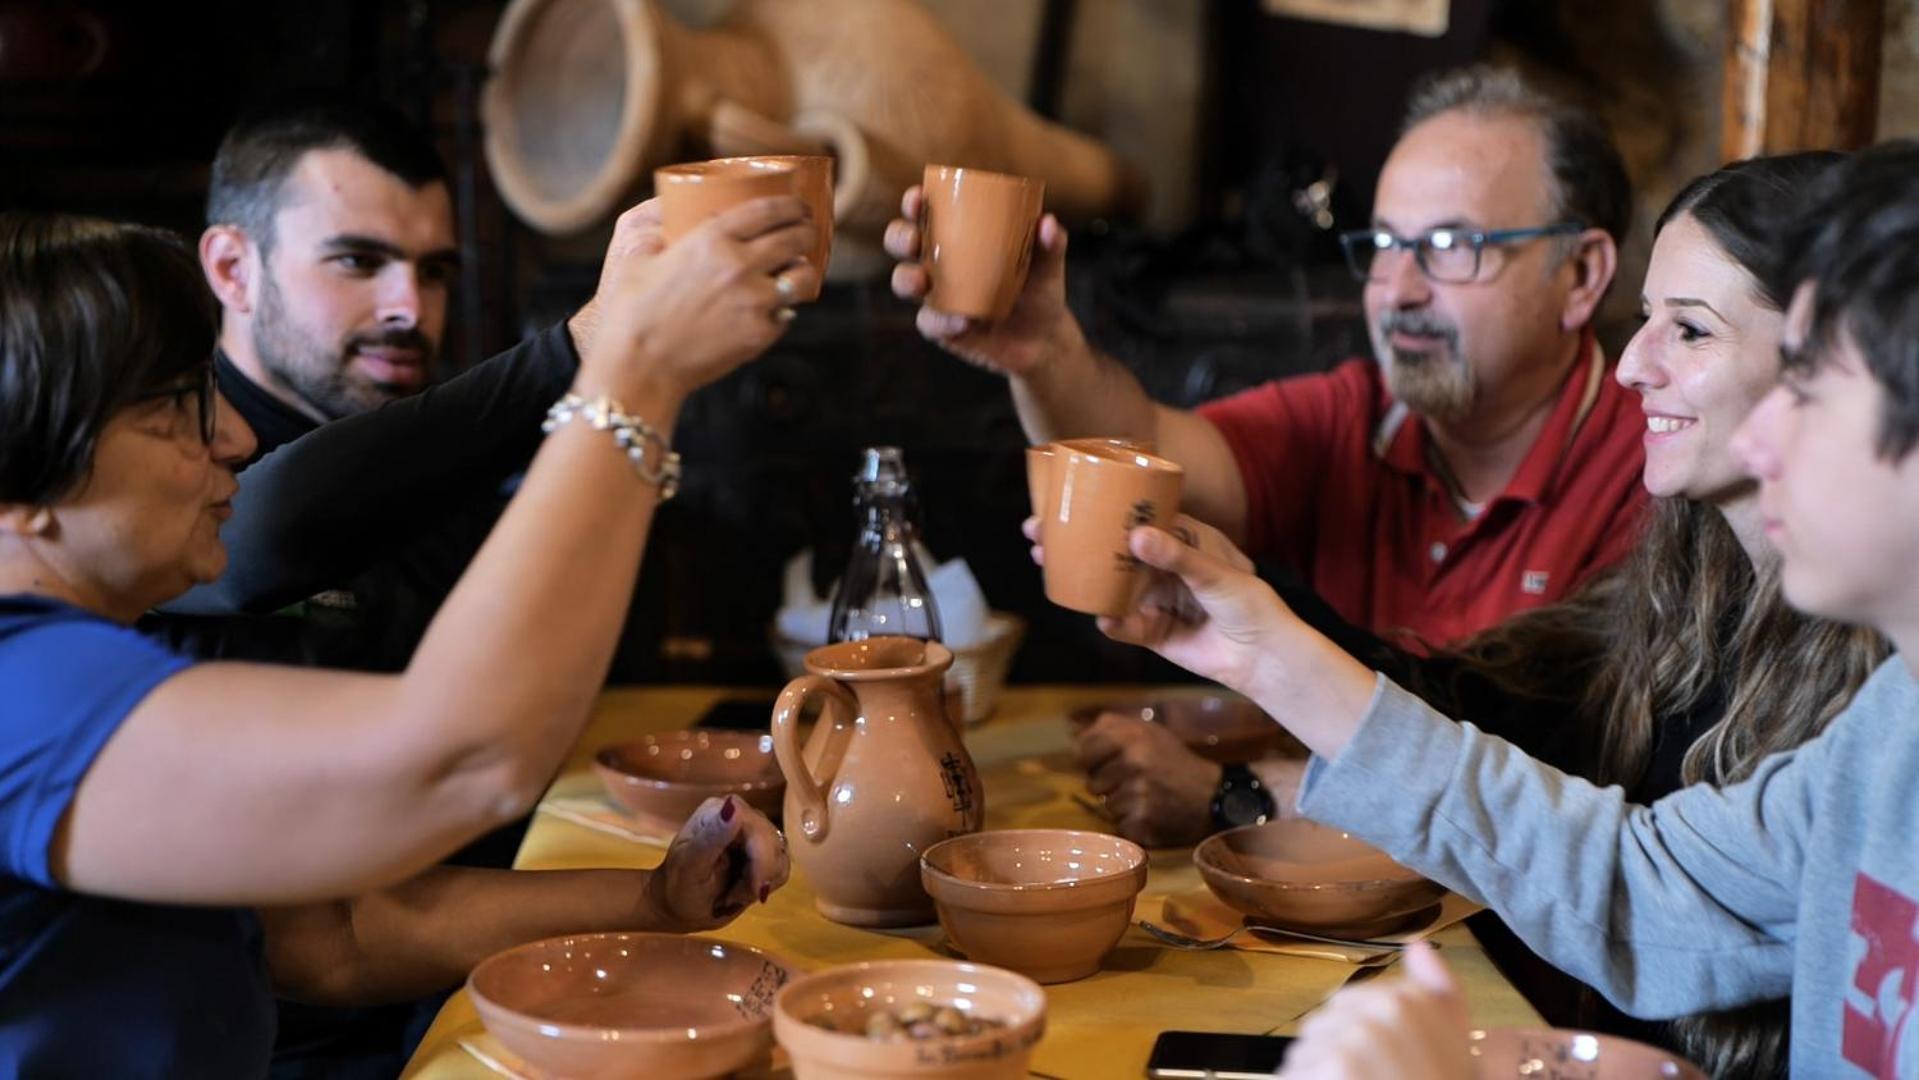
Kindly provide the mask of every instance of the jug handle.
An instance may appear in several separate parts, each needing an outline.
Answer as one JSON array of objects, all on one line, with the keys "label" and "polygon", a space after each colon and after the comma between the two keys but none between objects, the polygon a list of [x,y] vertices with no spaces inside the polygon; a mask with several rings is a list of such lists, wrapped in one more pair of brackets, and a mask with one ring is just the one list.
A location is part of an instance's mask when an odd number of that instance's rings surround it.
[{"label": "jug handle", "polygon": [[775,756],[800,809],[799,829],[808,840],[817,841],[824,839],[828,828],[826,798],[821,782],[810,773],[802,755],[798,732],[799,718],[808,700],[815,697],[823,698],[819,724],[854,720],[858,714],[857,700],[833,679],[809,674],[787,684],[777,700],[772,721],[772,732]]}]

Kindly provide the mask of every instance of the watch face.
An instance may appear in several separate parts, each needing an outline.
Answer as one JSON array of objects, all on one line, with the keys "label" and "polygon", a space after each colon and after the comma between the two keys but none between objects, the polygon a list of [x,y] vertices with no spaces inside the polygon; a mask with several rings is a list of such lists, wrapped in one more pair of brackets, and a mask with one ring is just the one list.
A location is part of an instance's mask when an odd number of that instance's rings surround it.
[{"label": "watch face", "polygon": [[1235,787],[1224,794],[1220,801],[1220,816],[1233,825],[1254,824],[1270,814],[1270,804],[1261,789],[1246,787]]}]

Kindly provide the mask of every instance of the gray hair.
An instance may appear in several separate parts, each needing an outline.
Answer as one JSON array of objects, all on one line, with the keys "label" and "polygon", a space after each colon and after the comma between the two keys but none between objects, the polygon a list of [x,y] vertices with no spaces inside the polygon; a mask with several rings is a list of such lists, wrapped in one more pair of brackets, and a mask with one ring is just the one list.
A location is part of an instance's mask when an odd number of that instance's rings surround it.
[{"label": "gray hair", "polygon": [[1604,121],[1593,112],[1553,96],[1535,87],[1514,70],[1484,64],[1432,74],[1420,82],[1411,93],[1401,134],[1442,113],[1461,111],[1483,116],[1514,116],[1537,124],[1546,145],[1555,216],[1608,232],[1616,243],[1623,242],[1632,218],[1632,192],[1624,163]]}]

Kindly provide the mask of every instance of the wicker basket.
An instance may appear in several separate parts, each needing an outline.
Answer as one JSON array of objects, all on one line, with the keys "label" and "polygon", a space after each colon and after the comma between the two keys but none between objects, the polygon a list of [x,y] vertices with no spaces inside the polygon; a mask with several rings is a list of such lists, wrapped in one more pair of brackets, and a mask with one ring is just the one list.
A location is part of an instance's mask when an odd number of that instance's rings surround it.
[{"label": "wicker basket", "polygon": [[[948,689],[957,688],[962,706],[961,714],[966,724],[977,724],[989,717],[996,706],[1013,659],[1023,638],[1026,624],[1019,615],[995,611],[989,614],[984,639],[964,649],[956,649],[953,666],[948,674]],[[803,658],[818,644],[801,642],[778,634],[776,629],[772,641],[786,676],[790,679],[806,674]]]}]

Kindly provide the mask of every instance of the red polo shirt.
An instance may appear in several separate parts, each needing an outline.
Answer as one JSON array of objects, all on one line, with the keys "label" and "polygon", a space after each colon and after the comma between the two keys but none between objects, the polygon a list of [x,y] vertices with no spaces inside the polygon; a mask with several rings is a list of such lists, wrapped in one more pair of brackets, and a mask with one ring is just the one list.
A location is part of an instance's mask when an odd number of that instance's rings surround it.
[{"label": "red polo shirt", "polygon": [[1517,612],[1557,600],[1635,544],[1646,495],[1642,485],[1644,420],[1637,395],[1617,385],[1599,347],[1589,343],[1586,359],[1574,367],[1541,434],[1504,490],[1468,521],[1429,462],[1427,426],[1390,398],[1379,365],[1368,359],[1351,360],[1326,373],[1278,380],[1203,407],[1198,411],[1222,432],[1237,459],[1248,500],[1248,552],[1289,562],[1347,620],[1383,635],[1413,634],[1432,646],[1454,643]]}]

